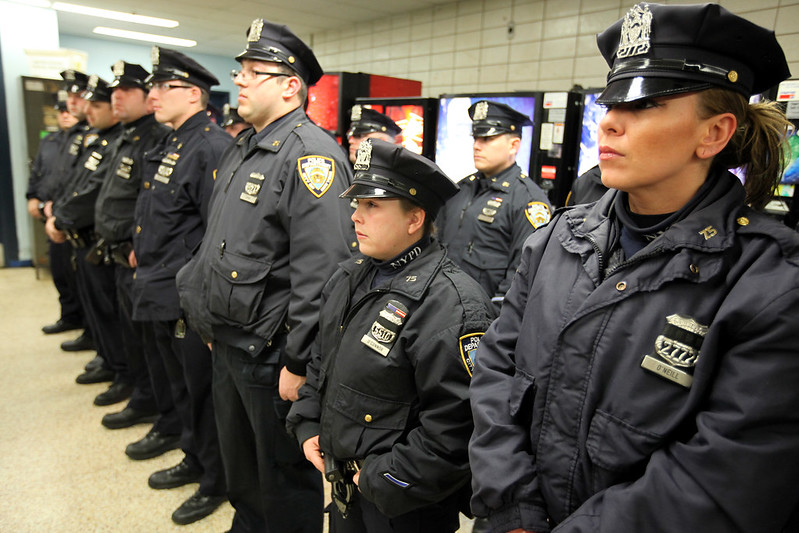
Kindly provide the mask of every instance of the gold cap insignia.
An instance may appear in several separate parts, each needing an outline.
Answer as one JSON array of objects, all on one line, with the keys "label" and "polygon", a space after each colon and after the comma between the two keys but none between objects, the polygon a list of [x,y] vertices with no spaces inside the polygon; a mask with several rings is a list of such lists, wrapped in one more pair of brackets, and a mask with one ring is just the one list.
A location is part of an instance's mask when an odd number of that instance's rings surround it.
[{"label": "gold cap insignia", "polygon": [[254,19],[251,25],[248,35],[248,42],[256,42],[260,40],[263,27],[264,23],[263,19]]},{"label": "gold cap insignia", "polygon": [[728,72],[727,77],[730,82],[735,83],[736,83],[738,79],[738,75],[737,71],[733,70],[732,70]]},{"label": "gold cap insignia", "polygon": [[356,161],[353,168],[356,170],[368,170],[370,166],[371,162],[372,144],[371,139],[367,139],[361,143],[358,148]]},{"label": "gold cap insignia", "polygon": [[476,121],[484,120],[487,118],[487,114],[489,109],[489,105],[487,101],[482,101],[477,103],[473,117],[473,120]]},{"label": "gold cap insignia", "polygon": [[633,6],[625,16],[620,35],[620,40],[616,56],[619,58],[623,58],[647,53],[650,48],[650,38],[652,19],[652,15],[648,8],[647,4],[643,3],[638,5]]}]

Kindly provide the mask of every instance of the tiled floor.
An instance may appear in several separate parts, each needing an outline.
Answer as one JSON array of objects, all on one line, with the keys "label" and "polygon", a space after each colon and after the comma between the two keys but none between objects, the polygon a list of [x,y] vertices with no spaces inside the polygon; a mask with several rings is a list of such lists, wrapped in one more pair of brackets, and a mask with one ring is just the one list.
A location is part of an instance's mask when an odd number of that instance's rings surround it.
[{"label": "tiled floor", "polygon": [[[32,268],[0,269],[0,428],[0,531],[17,533],[162,532],[223,532],[230,527],[233,511],[227,503],[206,519],[187,526],[176,526],[170,519],[171,513],[197,489],[196,484],[165,491],[151,490],[146,480],[152,472],[175,465],[182,459],[182,452],[174,451],[148,461],[132,461],[124,453],[125,446],[145,435],[150,426],[141,425],[119,430],[108,430],[99,423],[103,415],[121,409],[125,404],[103,407],[93,406],[94,396],[107,389],[107,384],[77,385],[74,380],[95,352],[66,353],[59,349],[59,344],[76,336],[76,332],[44,336],[40,327],[58,318],[57,294],[47,273],[38,281]],[[462,532],[471,531],[470,523],[462,516]]]}]

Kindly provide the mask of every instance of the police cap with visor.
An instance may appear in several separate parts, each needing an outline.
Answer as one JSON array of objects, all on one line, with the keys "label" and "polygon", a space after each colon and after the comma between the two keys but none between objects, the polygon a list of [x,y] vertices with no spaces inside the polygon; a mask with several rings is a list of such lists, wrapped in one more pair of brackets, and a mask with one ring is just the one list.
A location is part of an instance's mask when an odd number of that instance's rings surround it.
[{"label": "police cap with visor", "polygon": [[88,81],[88,75],[74,69],[67,69],[59,73],[64,81],[64,88],[67,92],[74,93],[79,93],[85,91]]},{"label": "police cap with visor", "polygon": [[55,95],[55,99],[54,108],[59,111],[67,111],[68,109],[67,103],[68,97],[68,92],[64,89],[62,89],[57,91]]},{"label": "police cap with visor", "polygon": [[714,87],[729,89],[746,96],[763,92],[790,76],[784,54],[773,32],[750,22],[716,4],[668,5],[641,3],[632,7],[625,17],[597,36],[598,47],[611,69],[607,79],[607,86],[597,99],[600,104],[624,103],[642,99],[703,90]]},{"label": "police cap with visor", "polygon": [[247,123],[238,113],[237,108],[232,107],[227,102],[223,107],[223,117],[221,127],[228,127],[238,123]]},{"label": "police cap with visor", "polygon": [[364,107],[359,104],[355,104],[351,111],[351,124],[347,134],[348,137],[360,137],[373,132],[378,132],[393,136],[399,135],[402,131],[400,127],[388,116],[373,109]]},{"label": "police cap with visor", "polygon": [[83,99],[93,102],[111,102],[111,90],[108,83],[97,75],[90,75],[88,81],[86,91],[83,95]]},{"label": "police cap with visor", "polygon": [[122,87],[131,88],[137,88],[147,91],[146,81],[150,73],[140,65],[126,62],[121,60],[115,63],[110,67],[114,76],[114,80],[108,84],[110,88]]},{"label": "police cap with visor", "polygon": [[526,115],[517,111],[505,104],[486,100],[480,100],[469,107],[468,112],[473,122],[472,127],[472,137],[488,137],[508,133],[521,135],[522,127],[532,125],[530,118]]},{"label": "police cap with visor", "polygon": [[235,59],[240,62],[246,59],[279,63],[283,64],[298,74],[309,87],[313,85],[323,76],[323,71],[311,49],[286,26],[276,24],[260,19],[255,19],[247,32],[247,47]]},{"label": "police cap with visor", "polygon": [[191,58],[177,51],[163,47],[153,46],[151,53],[153,68],[152,74],[145,80],[147,84],[173,80],[180,80],[196,86],[209,92],[211,87],[219,84],[219,80],[214,75]]},{"label": "police cap with visor", "polygon": [[424,209],[428,216],[434,219],[440,209],[459,189],[434,162],[401,146],[381,140],[370,138],[360,143],[354,168],[355,175],[351,186],[339,196],[343,198],[405,198]]}]

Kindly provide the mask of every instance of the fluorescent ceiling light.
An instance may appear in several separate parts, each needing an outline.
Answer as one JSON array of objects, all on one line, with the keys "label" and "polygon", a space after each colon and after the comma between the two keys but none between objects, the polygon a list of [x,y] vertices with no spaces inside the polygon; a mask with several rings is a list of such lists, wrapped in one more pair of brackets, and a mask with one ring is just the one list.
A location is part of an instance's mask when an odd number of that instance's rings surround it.
[{"label": "fluorescent ceiling light", "polygon": [[93,32],[99,34],[143,41],[183,47],[193,47],[197,45],[197,41],[178,38],[139,32],[105,27],[95,27]]},{"label": "fluorescent ceiling light", "polygon": [[145,16],[129,13],[89,7],[61,2],[54,2],[52,8],[56,10],[61,11],[85,15],[122,21],[161,27],[172,28],[179,26],[179,22],[174,20]]},{"label": "fluorescent ceiling light", "polygon": [[49,0],[11,0],[11,2],[19,4],[27,5],[32,7],[36,7],[47,8],[51,7],[51,4]]}]

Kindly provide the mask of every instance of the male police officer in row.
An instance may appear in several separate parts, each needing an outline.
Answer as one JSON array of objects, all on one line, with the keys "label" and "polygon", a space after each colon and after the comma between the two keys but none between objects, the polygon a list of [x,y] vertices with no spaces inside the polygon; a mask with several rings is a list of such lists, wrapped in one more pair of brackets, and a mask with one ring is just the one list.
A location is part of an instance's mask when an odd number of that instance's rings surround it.
[{"label": "male police officer in row", "polygon": [[223,119],[220,125],[229,135],[234,138],[237,137],[240,132],[252,126],[242,118],[238,113],[237,108],[229,106],[231,105],[226,103],[223,107]]},{"label": "male police officer in row", "polygon": [[[89,101],[86,111],[88,122],[95,129],[83,138],[83,151],[63,192],[54,202],[52,216],[46,221],[46,231],[51,240],[62,243],[69,238],[75,257],[78,288],[82,306],[98,346],[98,353],[103,359],[102,364],[83,373],[75,380],[79,383],[95,383],[105,381],[114,381],[112,387],[118,388],[126,382],[125,369],[126,361],[116,298],[113,266],[105,262],[102,253],[98,254],[97,241],[95,231],[95,203],[109,166],[114,143],[122,132],[122,128],[111,107],[109,83],[93,74],[89,80],[84,98]],[[102,395],[95,399],[98,405],[108,405]],[[121,401],[119,396],[115,395],[116,401]]]},{"label": "male police officer in row", "polygon": [[167,489],[199,481],[199,489],[173,513],[172,520],[179,524],[187,524],[207,516],[225,500],[225,485],[215,421],[211,387],[211,351],[194,331],[187,327],[183,319],[175,283],[175,274],[190,258],[205,233],[208,209],[219,157],[231,141],[230,136],[210,120],[206,112],[211,86],[219,84],[217,78],[193,59],[179,52],[155,46],[152,50],[153,71],[148,80],[156,121],[169,124],[175,130],[147,155],[147,167],[135,212],[136,225],[133,242],[136,277],[134,281],[134,319],[148,322],[171,385],[172,395],[183,424],[184,438],[180,444],[186,456],[177,466],[151,474],[148,483],[153,489]]},{"label": "male police officer in row", "polygon": [[529,117],[504,104],[483,100],[473,104],[468,111],[473,122],[472,131],[474,139],[473,152],[474,164],[478,172],[460,181],[460,191],[447,202],[439,219],[439,236],[453,261],[479,282],[495,303],[500,305],[509,287],[519,261],[522,243],[536,228],[548,222],[550,217],[550,205],[544,192],[523,173],[515,161],[521,145],[522,128],[532,124]]},{"label": "male police officer in row", "polygon": [[401,141],[401,128],[388,116],[373,109],[365,107],[360,104],[355,104],[351,110],[351,125],[347,132],[347,138],[349,145],[349,160],[353,165],[356,160],[357,151],[362,141],[368,138],[375,138],[389,142],[393,144],[399,144]]},{"label": "male police officer in row", "polygon": [[[71,174],[75,162],[82,149],[84,135],[91,128],[86,121],[85,110],[88,102],[82,98],[89,77],[82,72],[70,68],[61,72],[64,83],[63,89],[66,93],[66,110],[77,121],[66,130],[59,148],[59,154],[53,164],[53,169],[37,184],[36,193],[40,202],[37,207],[41,212],[44,221],[52,214],[52,201],[60,192]],[[61,316],[58,321],[43,327],[45,333],[57,333],[87,326],[77,291],[74,268],[72,264],[72,247],[66,243],[56,243],[49,239],[49,249],[50,267],[54,283],[59,294],[59,300],[61,307]],[[95,348],[89,331],[74,340],[62,342],[62,348],[68,351]]]},{"label": "male police officer in row", "polygon": [[[106,260],[113,262],[120,315],[131,393],[129,402],[122,411],[105,415],[102,420],[103,425],[111,429],[125,428],[138,423],[154,421],[158,412],[154,387],[164,388],[171,403],[171,397],[163,369],[156,368],[152,375],[145,360],[144,334],[140,324],[132,321],[132,288],[134,270],[128,259],[132,251],[132,238],[134,227],[134,212],[142,177],[144,153],[158,143],[170,129],[156,122],[149,104],[145,80],[149,73],[140,65],[118,60],[111,68],[115,78],[109,85],[113,111],[124,127],[124,132],[117,141],[107,175],[98,195],[95,207],[95,230],[103,241]],[[180,424],[175,414],[174,418],[179,432]],[[117,394],[128,392],[117,387]],[[111,396],[114,391],[110,390],[104,395]]]},{"label": "male police officer in row", "polygon": [[246,49],[236,58],[242,65],[234,80],[239,89],[238,113],[254,127],[238,137],[220,161],[208,229],[198,253],[177,277],[181,300],[190,320],[214,345],[214,398],[230,501],[236,511],[231,531],[322,532],[322,478],[285,430],[285,417],[303,382],[318,318],[321,291],[337,263],[350,255],[350,208],[337,197],[350,185],[350,167],[336,142],[308,118],[303,109],[309,87],[324,74],[311,49],[286,27],[256,18],[249,29]]}]

